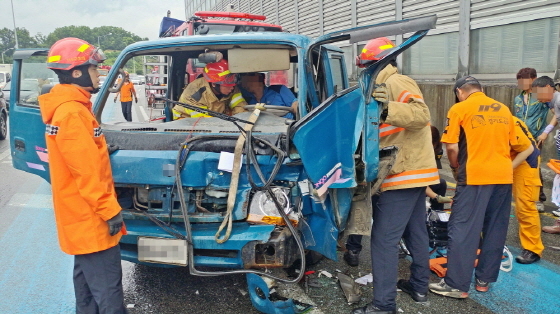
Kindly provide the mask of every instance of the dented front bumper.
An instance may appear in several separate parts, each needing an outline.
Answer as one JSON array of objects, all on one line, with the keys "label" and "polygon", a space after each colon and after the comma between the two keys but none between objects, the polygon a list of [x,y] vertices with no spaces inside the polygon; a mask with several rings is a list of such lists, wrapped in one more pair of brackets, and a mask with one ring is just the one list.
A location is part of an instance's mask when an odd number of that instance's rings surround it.
[{"label": "dented front bumper", "polygon": [[[254,268],[287,267],[291,265],[297,257],[297,246],[293,237],[287,229],[270,225],[254,225],[243,222],[233,223],[232,232],[229,240],[222,244],[215,243],[215,236],[218,226],[217,224],[192,224],[192,232],[194,247],[194,266],[201,266],[238,269]],[[172,238],[169,234],[149,220],[134,219],[136,220],[126,220],[127,235],[123,236],[120,243],[122,259],[139,264],[137,242],[139,236],[161,237]],[[185,235],[184,224],[172,224],[171,227]],[[164,264],[144,263],[151,266],[170,266]]]}]

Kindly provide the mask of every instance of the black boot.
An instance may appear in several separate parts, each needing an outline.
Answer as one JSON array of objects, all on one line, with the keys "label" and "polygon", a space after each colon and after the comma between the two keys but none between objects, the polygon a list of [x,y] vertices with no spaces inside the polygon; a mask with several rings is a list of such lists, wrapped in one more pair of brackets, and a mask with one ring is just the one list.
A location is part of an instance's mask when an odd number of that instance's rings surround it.
[{"label": "black boot", "polygon": [[382,310],[370,303],[366,306],[365,307],[357,308],[352,311],[352,314],[375,314],[373,313],[380,314],[396,314],[396,310],[389,310],[391,311]]},{"label": "black boot", "polygon": [[359,265],[359,257],[360,251],[356,251],[348,250],[349,251],[345,252],[344,257],[345,262],[350,266],[354,267]]},{"label": "black boot", "polygon": [[428,296],[427,298],[427,293],[420,293],[413,290],[412,286],[409,281],[410,280],[400,279],[397,283],[397,288],[401,289],[404,292],[410,295],[415,302],[427,302]]}]

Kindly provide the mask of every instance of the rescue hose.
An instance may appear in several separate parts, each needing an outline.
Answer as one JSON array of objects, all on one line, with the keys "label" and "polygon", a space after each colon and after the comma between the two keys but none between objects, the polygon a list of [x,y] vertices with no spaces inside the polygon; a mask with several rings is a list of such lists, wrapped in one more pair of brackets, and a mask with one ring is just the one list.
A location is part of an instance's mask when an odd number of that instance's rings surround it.
[{"label": "rescue hose", "polygon": [[[188,142],[182,144],[177,157],[175,170],[176,182],[181,208],[187,236],[188,256],[189,272],[193,275],[206,277],[236,274],[244,274],[251,273],[266,277],[286,283],[296,283],[301,280],[305,272],[306,263],[305,256],[305,251],[301,239],[298,234],[281,205],[276,198],[270,187],[267,188],[267,192],[275,204],[280,214],[286,223],[286,225],[294,237],[301,257],[301,266],[299,274],[295,279],[291,280],[284,279],[265,272],[255,270],[245,269],[225,271],[215,271],[209,272],[197,270],[194,265],[194,243],[192,240],[192,230],[183,189],[182,190],[181,170],[187,159],[189,151]],[[281,164],[285,156],[283,153],[278,155],[278,163]],[[263,142],[273,148],[274,146],[267,142]]]},{"label": "rescue hose", "polygon": [[[249,118],[249,122],[244,127],[245,133],[240,134],[235,146],[233,166],[227,203],[227,210],[221,225],[215,235],[215,241],[220,244],[226,242],[230,237],[232,228],[233,212],[235,205],[236,195],[237,193],[241,168],[241,162],[245,137],[248,131],[251,131],[260,114],[260,109],[255,109]],[[226,226],[227,224],[227,229],[224,237],[220,240],[220,235],[222,231]]]}]

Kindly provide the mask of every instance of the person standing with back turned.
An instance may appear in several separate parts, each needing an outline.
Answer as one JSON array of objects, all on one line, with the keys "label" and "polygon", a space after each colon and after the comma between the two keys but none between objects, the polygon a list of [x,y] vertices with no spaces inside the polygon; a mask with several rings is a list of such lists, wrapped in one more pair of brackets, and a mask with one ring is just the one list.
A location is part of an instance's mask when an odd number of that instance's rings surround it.
[{"label": "person standing with back turned", "polygon": [[91,94],[99,91],[99,76],[97,65],[107,59],[102,51],[87,42],[77,38],[65,38],[56,42],[51,48],[48,55],[47,66],[58,75],[60,83],[54,86],[50,92],[39,97],[41,114],[46,127],[46,142],[48,151],[54,210],[59,242],[62,251],[75,256],[73,276],[76,301],[76,313],[122,314],[127,312],[124,306],[121,260],[119,241],[125,231],[120,207],[117,200],[106,141],[101,129],[92,111]]},{"label": "person standing with back turned", "polygon": [[477,291],[484,292],[488,290],[489,284],[497,280],[507,233],[512,197],[513,165],[510,155],[510,148],[519,153],[517,158],[524,160],[532,153],[533,147],[526,137],[517,140],[513,117],[508,107],[485,95],[479,82],[473,77],[467,76],[457,80],[454,89],[458,102],[448,111],[446,127],[441,141],[445,143],[450,165],[457,183],[456,192],[448,225],[448,253],[447,274],[440,282],[429,284],[430,290],[434,293],[453,298],[467,298],[478,248],[481,249],[475,274]]}]

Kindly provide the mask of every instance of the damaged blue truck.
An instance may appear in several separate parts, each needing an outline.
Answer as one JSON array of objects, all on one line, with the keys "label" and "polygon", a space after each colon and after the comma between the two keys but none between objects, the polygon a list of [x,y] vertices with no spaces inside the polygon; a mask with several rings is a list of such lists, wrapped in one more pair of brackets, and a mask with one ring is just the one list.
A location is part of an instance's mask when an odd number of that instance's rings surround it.
[{"label": "damaged blue truck", "polygon": [[[362,193],[365,206],[371,206],[370,192],[380,172],[378,136],[379,118],[378,104],[371,96],[377,72],[435,27],[436,20],[434,16],[366,26],[324,35],[314,39],[301,35],[280,32],[268,33],[236,33],[217,35],[174,37],[135,43],[125,48],[114,63],[106,81],[93,101],[93,111],[111,148],[112,171],[128,234],[121,239],[122,260],[148,265],[188,267],[192,275],[214,276],[246,272],[252,304],[263,313],[295,313],[299,311],[292,301],[271,301],[263,276],[287,282],[298,283],[304,271],[298,271],[294,279],[264,271],[275,268],[287,268],[295,264],[304,270],[306,261],[321,256],[337,260],[337,240],[347,226],[356,195]],[[298,110],[294,120],[283,118],[286,113],[282,108],[250,107],[245,112],[232,116],[218,115],[209,118],[172,120],[170,112],[185,86],[186,63],[208,51],[220,51],[228,61],[232,73],[283,71],[288,75],[289,87],[297,96]],[[114,122],[108,116],[116,108],[109,95],[117,90],[112,86],[132,57],[164,56],[168,66],[165,119],[154,122]],[[19,92],[12,92],[10,102],[10,143],[14,167],[40,176],[49,182],[49,170],[43,125],[36,97],[21,98]],[[379,36],[408,35],[401,45],[385,51],[382,59],[362,71],[357,85],[350,87],[342,50],[332,44],[343,40],[356,44]],[[20,49],[14,53],[13,84],[16,91],[31,68],[45,62],[48,49]],[[228,160],[233,169],[223,169]]]}]

